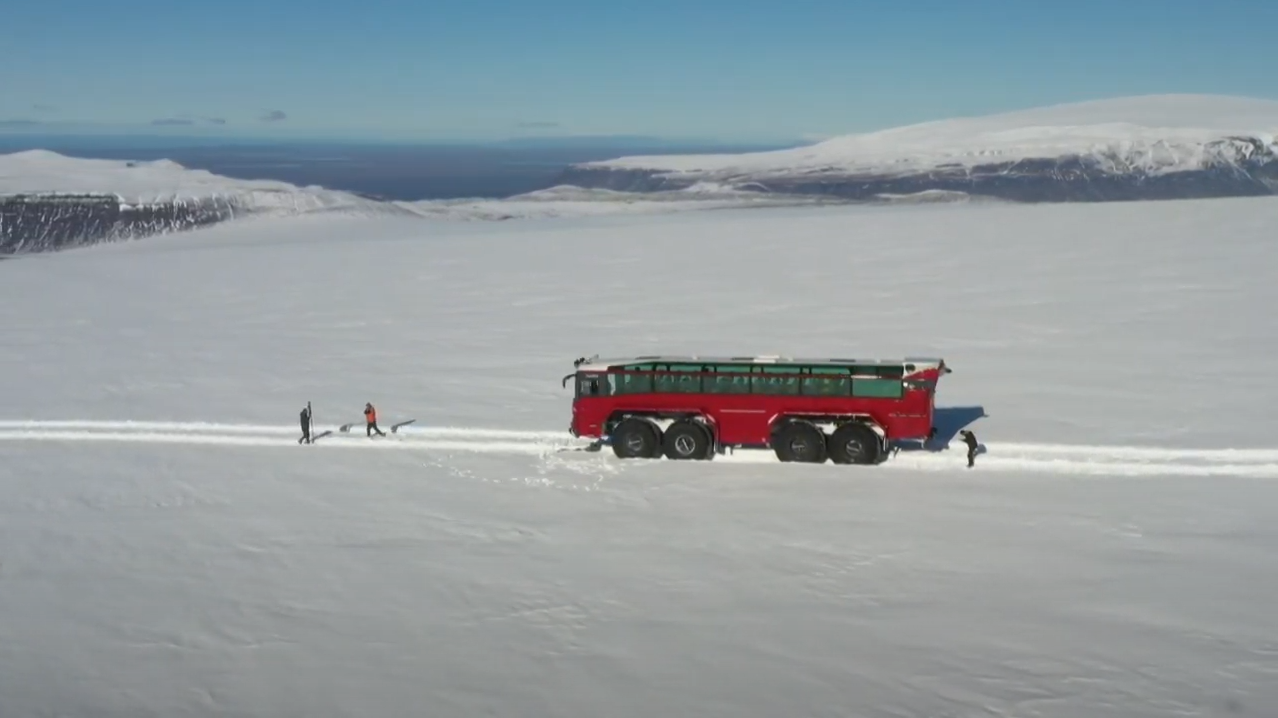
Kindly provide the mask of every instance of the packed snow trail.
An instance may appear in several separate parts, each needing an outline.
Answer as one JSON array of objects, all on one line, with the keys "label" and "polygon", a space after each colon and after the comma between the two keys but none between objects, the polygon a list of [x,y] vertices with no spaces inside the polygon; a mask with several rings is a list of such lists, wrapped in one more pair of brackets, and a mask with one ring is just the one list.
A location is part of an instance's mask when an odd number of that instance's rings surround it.
[{"label": "packed snow trail", "polygon": [[[1155,447],[996,442],[977,457],[976,470],[987,471],[1109,476],[1220,476],[1278,478],[1278,449],[1186,449]],[[53,420],[0,420],[0,441],[73,442],[109,442],[266,447],[295,447],[301,434],[299,426],[264,424],[195,422]],[[338,431],[339,425],[316,425],[312,431],[317,440],[311,447],[501,454],[545,455],[584,447],[590,442],[570,437],[566,431],[544,431],[473,427],[433,427],[417,425],[403,426],[397,433],[371,438],[354,428],[348,433]],[[875,469],[918,471],[965,471],[965,448],[956,444],[946,451],[902,451]],[[739,451],[716,457],[715,461],[762,463],[778,463],[769,451]]]},{"label": "packed snow trail", "polygon": [[[68,429],[91,430],[148,431],[175,433],[282,434],[300,435],[300,424],[256,424],[201,422],[173,422],[120,420],[0,420],[0,431],[13,430],[59,430]],[[540,431],[455,427],[425,427],[418,425],[410,425],[400,429],[397,433],[404,436],[414,435],[545,440],[561,440],[567,435],[566,431]],[[337,431],[340,424],[314,424],[312,431],[317,434],[327,430]]]},{"label": "packed snow trail", "polygon": [[[202,422],[39,420],[0,421],[0,441],[95,442],[153,443],[263,447],[296,445],[301,435],[300,425],[241,424]],[[576,441],[564,431],[555,432],[453,427],[402,427],[395,433],[384,430],[385,436],[367,437],[360,425],[342,433],[339,425],[316,424],[312,428],[313,446],[377,449],[401,449],[435,451],[459,451],[507,454],[543,454],[588,443]]]}]

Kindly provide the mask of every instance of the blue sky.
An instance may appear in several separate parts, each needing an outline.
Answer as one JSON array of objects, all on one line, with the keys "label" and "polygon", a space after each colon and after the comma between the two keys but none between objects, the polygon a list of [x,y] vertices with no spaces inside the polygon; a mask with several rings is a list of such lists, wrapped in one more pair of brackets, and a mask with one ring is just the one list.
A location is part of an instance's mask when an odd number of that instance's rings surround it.
[{"label": "blue sky", "polygon": [[[170,0],[58,0],[8,3],[0,27],[0,121],[13,131],[21,120],[41,129],[82,129],[87,124],[150,131],[437,139],[485,139],[533,134],[637,134],[730,140],[788,140],[862,131],[921,121],[1102,97],[1171,92],[1237,94],[1278,99],[1278,2],[1231,0],[879,0],[595,0],[469,0],[393,1],[224,0],[216,3],[177,3]],[[196,123],[151,127],[156,119]]]}]

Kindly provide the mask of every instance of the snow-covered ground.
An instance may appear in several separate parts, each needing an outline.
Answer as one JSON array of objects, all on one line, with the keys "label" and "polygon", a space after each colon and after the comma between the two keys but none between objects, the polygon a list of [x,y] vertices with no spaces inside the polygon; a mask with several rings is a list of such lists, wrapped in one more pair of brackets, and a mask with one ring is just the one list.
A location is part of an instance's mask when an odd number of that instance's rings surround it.
[{"label": "snow-covered ground", "polygon": [[[1278,469],[1274,239],[1278,201],[1256,199],[1136,204],[782,208],[690,214],[462,224],[393,217],[275,219],[3,262],[0,271],[0,715],[581,716],[1265,716],[1278,704]],[[577,356],[598,354],[943,355],[956,370],[942,381],[939,404],[970,419],[987,451],[969,471],[960,451],[902,454],[881,467],[797,466],[741,455],[706,463],[620,462],[609,454],[566,452],[570,394],[558,383]],[[310,400],[320,429],[358,420],[365,400],[378,405],[383,427],[410,416],[419,422],[384,440],[339,432],[309,448],[296,445],[296,414]]]},{"label": "snow-covered ground", "polygon": [[[738,154],[638,156],[583,163],[580,168],[660,170],[708,178],[757,179],[818,173],[897,175],[957,166],[964,167],[1068,156],[1088,156],[1120,173],[1135,171],[1156,174],[1197,170],[1215,163],[1235,164],[1250,156],[1258,145],[1272,153],[1278,128],[1278,101],[1241,97],[1202,95],[1154,95],[1087,101],[977,117],[945,119],[862,134],[839,136],[809,146],[773,151]],[[1249,142],[1229,141],[1235,137]]]}]

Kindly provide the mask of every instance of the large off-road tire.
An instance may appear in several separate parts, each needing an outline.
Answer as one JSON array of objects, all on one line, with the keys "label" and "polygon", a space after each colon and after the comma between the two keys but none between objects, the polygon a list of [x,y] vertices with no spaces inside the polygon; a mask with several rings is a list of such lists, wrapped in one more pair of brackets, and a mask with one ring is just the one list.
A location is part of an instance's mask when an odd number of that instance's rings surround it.
[{"label": "large off-road tire", "polygon": [[828,441],[828,453],[832,461],[837,464],[871,464],[878,463],[882,457],[880,437],[868,426],[859,422],[851,422],[840,427],[831,434]]},{"label": "large off-road tire", "polygon": [[622,421],[611,434],[611,444],[615,455],[620,458],[656,458],[661,455],[662,443],[660,430],[650,422],[642,419],[634,418],[629,418]]},{"label": "large off-road tire", "polygon": [[771,443],[778,459],[783,462],[822,463],[827,459],[826,437],[817,427],[807,422],[793,421],[780,426],[772,435]]},{"label": "large off-road tire", "polygon": [[670,425],[664,433],[663,448],[666,457],[673,460],[705,460],[710,458],[713,451],[713,439],[710,429],[700,422],[688,420],[680,420]]}]

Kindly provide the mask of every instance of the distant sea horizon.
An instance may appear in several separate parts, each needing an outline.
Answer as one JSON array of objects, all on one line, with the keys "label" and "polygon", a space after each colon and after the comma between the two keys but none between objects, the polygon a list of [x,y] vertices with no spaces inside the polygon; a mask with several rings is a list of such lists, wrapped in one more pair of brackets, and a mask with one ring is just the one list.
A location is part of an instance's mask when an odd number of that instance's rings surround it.
[{"label": "distant sea horizon", "polygon": [[305,186],[314,185],[383,200],[402,201],[465,199],[499,199],[551,187],[561,172],[572,164],[638,154],[684,154],[752,152],[793,147],[802,143],[740,144],[666,140],[639,137],[563,138],[534,138],[482,143],[387,144],[370,142],[245,140],[197,137],[31,135],[19,134],[0,135],[0,155],[37,148],[75,157],[147,161],[167,159],[191,168],[239,179],[269,179]]}]

